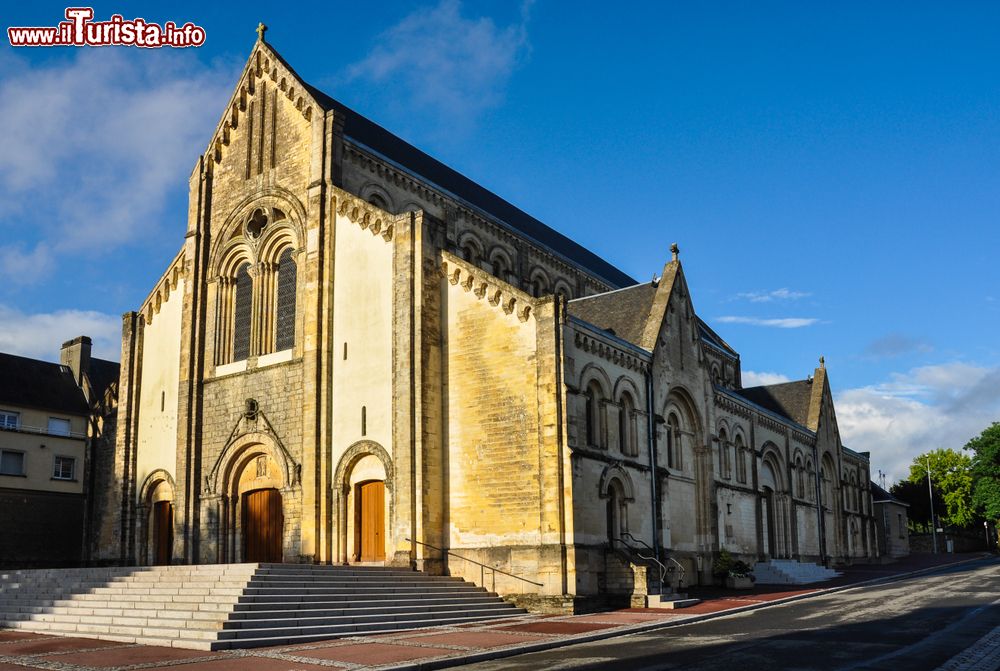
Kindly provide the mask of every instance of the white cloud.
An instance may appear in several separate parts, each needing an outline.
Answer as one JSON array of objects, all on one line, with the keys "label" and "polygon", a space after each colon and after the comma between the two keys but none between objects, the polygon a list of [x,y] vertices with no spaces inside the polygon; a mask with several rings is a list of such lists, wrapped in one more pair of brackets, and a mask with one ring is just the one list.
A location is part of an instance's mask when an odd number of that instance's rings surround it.
[{"label": "white cloud", "polygon": [[800,318],[796,317],[780,318],[761,318],[741,316],[722,316],[715,320],[722,323],[731,323],[788,329],[793,328],[800,328],[810,326],[819,322],[818,318]]},{"label": "white cloud", "polygon": [[61,343],[80,335],[90,336],[93,343],[92,355],[99,358],[116,361],[120,359],[121,339],[121,317],[93,311],[63,310],[50,313],[26,313],[0,303],[0,352],[58,362]]},{"label": "white cloud", "polygon": [[379,36],[377,44],[365,58],[345,69],[347,82],[371,87],[376,93],[391,95],[393,105],[411,115],[413,108],[433,112],[437,120],[450,131],[473,122],[480,112],[497,104],[502,98],[509,78],[528,50],[526,26],[530,1],[522,4],[520,20],[511,26],[499,27],[489,17],[467,18],[462,15],[462,6],[459,0],[442,0],[438,5],[415,10]]},{"label": "white cloud", "polygon": [[890,333],[871,342],[865,349],[867,355],[876,358],[889,358],[911,353],[930,353],[934,348],[924,340],[896,333]]},{"label": "white cloud", "polygon": [[48,245],[44,242],[36,244],[30,251],[26,249],[24,243],[18,242],[0,248],[0,276],[21,283],[32,283],[45,276],[50,272],[53,266],[52,252]]},{"label": "white cloud", "polygon": [[742,299],[757,303],[778,301],[783,300],[797,300],[811,295],[811,293],[791,290],[787,288],[781,288],[771,291],[763,291],[743,292],[736,294],[735,298]]},{"label": "white cloud", "polygon": [[871,451],[873,472],[880,469],[888,473],[890,482],[907,477],[912,459],[920,453],[941,447],[959,449],[993,422],[1000,420],[1000,367],[983,367],[957,362],[945,364],[919,367],[904,373],[897,373],[881,384],[846,390],[836,395],[836,410],[843,441],[849,447],[857,451]]},{"label": "white cloud", "polygon": [[[59,256],[107,252],[157,228],[158,220],[169,190],[183,187],[198,155],[203,152],[237,75],[235,67],[201,65],[193,54],[125,49],[78,49],[70,59],[31,64],[7,53],[0,61],[0,118],[4,119],[4,149],[0,157],[0,224],[22,242],[0,247],[0,274],[21,283],[41,279]],[[23,260],[47,259],[31,273],[19,273]],[[29,252],[23,245],[28,236],[41,241]]]},{"label": "white cloud", "polygon": [[742,383],[744,387],[779,384],[791,381],[788,377],[782,374],[774,372],[759,372],[747,370],[741,371]]}]

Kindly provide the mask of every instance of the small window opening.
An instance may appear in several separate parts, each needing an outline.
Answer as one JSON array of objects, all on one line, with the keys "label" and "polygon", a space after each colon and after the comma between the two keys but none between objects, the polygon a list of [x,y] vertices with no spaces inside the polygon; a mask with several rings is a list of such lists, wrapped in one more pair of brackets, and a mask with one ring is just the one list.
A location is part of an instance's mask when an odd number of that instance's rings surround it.
[{"label": "small window opening", "polygon": [[361,435],[366,437],[366,406],[362,406],[361,413]]},{"label": "small window opening", "polygon": [[348,356],[348,346],[347,342],[344,342],[343,347],[343,360],[347,360]]}]

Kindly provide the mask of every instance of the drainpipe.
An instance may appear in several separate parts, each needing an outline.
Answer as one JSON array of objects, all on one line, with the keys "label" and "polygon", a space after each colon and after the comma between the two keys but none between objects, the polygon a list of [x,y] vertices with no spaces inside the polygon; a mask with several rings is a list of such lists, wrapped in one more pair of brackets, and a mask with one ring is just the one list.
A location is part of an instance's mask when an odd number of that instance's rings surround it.
[{"label": "drainpipe", "polygon": [[654,391],[651,368],[653,364],[651,360],[649,369],[644,374],[646,385],[648,445],[651,471],[651,503],[654,557],[659,561],[660,557],[660,544],[658,510],[657,468],[656,455],[656,429]]}]

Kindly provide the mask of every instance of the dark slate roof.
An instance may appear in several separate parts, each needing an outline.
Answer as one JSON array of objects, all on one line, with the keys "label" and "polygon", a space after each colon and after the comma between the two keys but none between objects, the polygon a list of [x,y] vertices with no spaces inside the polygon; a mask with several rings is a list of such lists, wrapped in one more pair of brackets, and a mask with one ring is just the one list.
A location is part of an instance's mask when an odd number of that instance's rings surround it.
[{"label": "dark slate roof", "polygon": [[120,372],[120,363],[95,358],[91,358],[87,373],[88,378],[92,389],[94,393],[94,399],[98,401],[102,400],[107,388],[118,381]]},{"label": "dark slate roof", "polygon": [[873,502],[891,501],[891,502],[908,507],[908,504],[900,500],[874,482],[870,482],[871,493]]},{"label": "dark slate roof", "polygon": [[569,314],[612,333],[622,339],[640,346],[641,337],[648,319],[657,288],[653,283],[645,283],[597,295],[568,301],[567,308]]},{"label": "dark slate roof", "polygon": [[8,354],[0,353],[0,404],[16,405],[77,415],[88,415],[89,409],[82,391],[77,385],[69,368],[53,363]]},{"label": "dark slate roof", "polygon": [[807,427],[812,390],[812,380],[800,380],[792,382],[739,389],[734,392],[763,407]]},{"label": "dark slate roof", "polygon": [[[474,206],[601,278],[610,285],[620,287],[636,284],[636,280],[572,240],[551,228],[490,191],[408,143],[379,125],[307,83],[306,88],[320,104],[343,115],[345,119],[344,132],[345,136],[365,146],[407,170]],[[294,72],[287,62],[283,64]]]},{"label": "dark slate roof", "polygon": [[728,353],[735,358],[739,358],[739,354],[699,317],[698,321],[700,337],[718,348]]}]

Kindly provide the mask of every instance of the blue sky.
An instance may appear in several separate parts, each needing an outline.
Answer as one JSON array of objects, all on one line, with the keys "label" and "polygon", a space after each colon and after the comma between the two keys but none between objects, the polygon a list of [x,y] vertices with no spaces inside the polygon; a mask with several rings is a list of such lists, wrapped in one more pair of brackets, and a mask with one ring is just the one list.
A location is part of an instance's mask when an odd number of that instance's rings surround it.
[{"label": "blue sky", "polygon": [[[269,25],[268,39],[303,77],[645,281],[659,271],[677,241],[698,312],[741,352],[748,382],[804,378],[825,355],[846,444],[874,453],[873,466],[901,478],[912,455],[935,447],[958,447],[1000,416],[1000,287],[994,260],[1000,240],[1000,4],[841,3],[820,9],[810,3],[655,3],[615,6],[542,0],[526,3],[443,1],[424,4],[385,2],[362,8],[359,3],[211,6],[195,3],[97,5],[98,20],[116,12],[161,23],[191,21],[207,29],[204,47],[179,51],[112,48],[0,49],[0,114],[5,136],[0,158],[0,349],[53,359],[62,340],[87,331],[101,356],[116,358],[119,315],[137,306],[182,243],[188,177],[206,143],[254,40],[258,19]],[[2,26],[56,25],[65,5],[37,3],[3,12]]]}]

